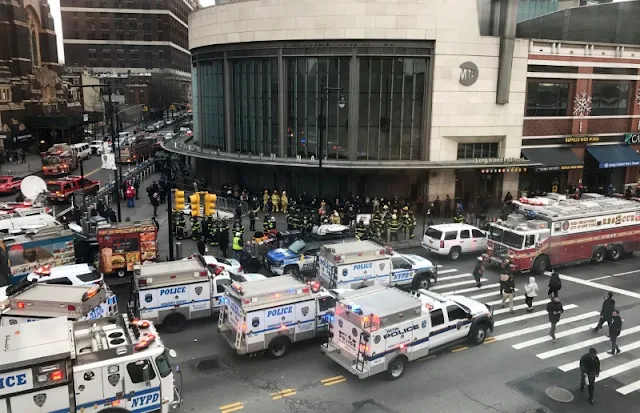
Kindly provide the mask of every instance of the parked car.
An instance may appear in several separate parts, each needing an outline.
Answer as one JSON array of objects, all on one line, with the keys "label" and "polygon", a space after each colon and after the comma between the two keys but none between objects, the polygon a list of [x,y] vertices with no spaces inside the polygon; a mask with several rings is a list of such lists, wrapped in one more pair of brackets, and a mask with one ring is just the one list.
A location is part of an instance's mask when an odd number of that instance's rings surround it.
[{"label": "parked car", "polygon": [[168,132],[164,134],[163,137],[165,141],[173,138],[177,135],[176,134],[171,132]]},{"label": "parked car", "polygon": [[471,253],[482,253],[486,251],[487,243],[487,232],[471,225],[460,223],[452,223],[429,226],[424,235],[421,243],[422,247],[434,254],[445,256],[449,256],[452,260],[457,260],[462,254]]},{"label": "parked car", "polygon": [[155,124],[154,124],[147,126],[145,129],[146,132],[155,132],[157,130]]},{"label": "parked car", "polygon": [[100,140],[93,140],[95,141],[91,141],[89,145],[91,150],[92,154],[97,155],[101,155],[104,149],[104,141]]},{"label": "parked car", "polygon": [[0,193],[5,194],[12,194],[17,193],[20,189],[20,185],[22,181],[21,177],[12,176],[0,176]]},{"label": "parked car", "polygon": [[241,264],[237,260],[229,258],[216,257],[208,255],[203,256],[205,262],[210,269],[215,270],[215,267],[221,267],[228,271],[230,274],[235,275],[244,274],[244,270]]}]

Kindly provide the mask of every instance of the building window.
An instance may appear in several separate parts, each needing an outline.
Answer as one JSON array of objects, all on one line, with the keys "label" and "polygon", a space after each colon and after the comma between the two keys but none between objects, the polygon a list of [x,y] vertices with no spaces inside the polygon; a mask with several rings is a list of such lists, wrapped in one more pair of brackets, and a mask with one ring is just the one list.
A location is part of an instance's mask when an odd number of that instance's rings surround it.
[{"label": "building window", "polygon": [[138,92],[139,98],[140,100],[144,99],[144,93],[145,95],[144,89],[139,89],[139,94]]},{"label": "building window", "polygon": [[139,53],[138,49],[131,49],[129,53],[130,53],[130,59],[133,60],[138,60],[139,58]]},{"label": "building window", "polygon": [[245,153],[260,154],[278,153],[278,71],[276,59],[240,59],[232,62],[232,103],[233,111],[232,116],[234,128],[233,132],[236,150]]},{"label": "building window", "polygon": [[628,104],[630,89],[630,82],[602,81],[593,81],[592,98],[592,107],[591,116],[623,115],[628,115]]},{"label": "building window", "polygon": [[88,56],[89,60],[96,60],[97,58],[97,54],[96,49],[88,49]]},{"label": "building window", "polygon": [[162,50],[161,49],[158,53],[158,60],[160,61],[164,61],[164,51]]},{"label": "building window", "polygon": [[117,55],[117,60],[124,60],[124,50],[122,49],[117,49],[116,53]]},{"label": "building window", "polygon": [[11,90],[10,86],[6,85],[3,85],[0,89],[0,102],[11,102]]},{"label": "building window", "polygon": [[102,59],[105,60],[110,60],[111,58],[111,50],[109,49],[103,49],[102,52]]},{"label": "building window", "polygon": [[152,62],[152,51],[148,49],[145,49],[144,52],[144,60],[148,62]]},{"label": "building window", "polygon": [[108,31],[102,31],[101,34],[101,39],[104,40],[109,40],[110,38],[110,32]]},{"label": "building window", "polygon": [[152,41],[152,36],[149,34],[144,34],[144,41]]},{"label": "building window", "polygon": [[526,116],[567,116],[567,112],[569,91],[569,83],[545,82],[529,81],[527,89],[527,101]]},{"label": "building window", "polygon": [[106,19],[101,19],[101,30],[110,30],[110,28],[109,21]]},{"label": "building window", "polygon": [[37,15],[36,17],[30,9],[27,9],[27,22],[29,33],[29,43],[30,59],[33,66],[40,66],[40,58],[39,39],[40,25]]},{"label": "building window", "polygon": [[486,158],[497,158],[499,151],[499,143],[458,143],[458,148],[457,159],[459,160],[463,159]]},{"label": "building window", "polygon": [[79,29],[79,22],[77,18],[75,16],[73,19],[73,28],[75,29]]},{"label": "building window", "polygon": [[427,71],[427,59],[419,58],[397,57],[399,58],[360,58],[358,142],[357,154],[358,159],[383,160],[421,160],[421,148],[424,132],[424,125],[425,86]]},{"label": "building window", "polygon": [[[224,65],[223,61],[210,61],[199,66],[199,78],[195,80],[200,86],[201,102],[196,102],[200,107],[199,114],[202,124],[202,145],[206,148],[217,149],[222,151],[226,150],[226,142],[224,128]],[[235,90],[236,85],[234,81],[232,88]]]},{"label": "building window", "polygon": [[[308,58],[291,58],[286,60],[285,65],[287,79],[286,88],[287,98],[286,112],[288,145],[287,150],[288,155],[293,157],[299,155],[305,158],[313,156],[317,158],[320,154],[319,146],[320,128],[322,128],[323,144],[323,154],[332,159],[348,159],[348,126],[349,84],[349,58]],[[321,83],[328,87],[343,87],[343,92],[329,92],[327,98],[323,99],[320,89]],[[342,94],[345,98],[346,104],[345,108],[340,109],[337,104]],[[319,120],[321,101],[324,99],[323,118]]]},{"label": "building window", "polygon": [[129,30],[133,30],[133,31],[137,30],[138,26],[138,24],[137,19],[130,19],[129,18],[128,23]]},{"label": "building window", "polygon": [[86,21],[86,26],[87,30],[95,30],[94,18],[88,18]]},{"label": "building window", "polygon": [[115,19],[114,20],[115,26],[115,30],[119,31],[122,30],[123,30],[123,22],[121,18],[117,18]]}]

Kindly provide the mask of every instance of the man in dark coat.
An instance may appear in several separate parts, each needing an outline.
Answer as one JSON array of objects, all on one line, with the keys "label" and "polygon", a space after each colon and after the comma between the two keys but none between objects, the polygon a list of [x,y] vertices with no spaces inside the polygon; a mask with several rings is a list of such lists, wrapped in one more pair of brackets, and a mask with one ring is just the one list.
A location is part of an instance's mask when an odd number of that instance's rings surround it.
[{"label": "man in dark coat", "polygon": [[603,326],[604,322],[608,322],[607,323],[610,328],[614,309],[615,309],[615,300],[611,297],[613,297],[613,292],[608,292],[603,302],[599,321],[597,325],[593,330],[593,333],[597,333]]},{"label": "man in dark coat", "polygon": [[583,392],[586,383],[588,389],[589,397],[589,401],[592,405],[594,403],[593,399],[595,382],[600,373],[600,361],[597,355],[595,348],[590,348],[588,353],[582,356],[580,360],[581,379],[580,386],[580,391]]},{"label": "man in dark coat", "polygon": [[223,230],[218,234],[219,240],[219,246],[224,258],[228,257],[229,235],[229,231],[227,230]]},{"label": "man in dark coat", "polygon": [[548,303],[546,309],[548,313],[549,319],[551,326],[549,334],[555,344],[556,338],[555,334],[556,332],[556,326],[560,319],[561,315],[564,311],[563,307],[558,297],[553,297],[551,302]]},{"label": "man in dark coat", "polygon": [[197,248],[200,255],[205,255],[206,253],[206,243],[204,237],[200,237],[200,238],[197,243]]},{"label": "man in dark coat", "polygon": [[607,353],[614,355],[618,355],[621,351],[617,344],[617,339],[621,332],[622,326],[622,320],[619,314],[619,311],[615,310],[612,313],[611,323],[609,325],[609,336],[612,348],[612,350]]}]

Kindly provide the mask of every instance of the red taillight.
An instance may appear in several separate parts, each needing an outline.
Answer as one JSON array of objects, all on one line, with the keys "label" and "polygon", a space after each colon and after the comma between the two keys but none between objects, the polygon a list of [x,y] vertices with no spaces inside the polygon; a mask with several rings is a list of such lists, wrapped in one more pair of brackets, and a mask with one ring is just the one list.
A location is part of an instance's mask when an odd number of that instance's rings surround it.
[{"label": "red taillight", "polygon": [[244,272],[244,270],[242,266],[239,266],[238,271],[240,272]]},{"label": "red taillight", "polygon": [[445,247],[445,243],[444,241],[440,241],[440,248],[444,248]]},{"label": "red taillight", "polygon": [[77,308],[73,305],[67,305],[67,310],[70,311],[75,311],[76,309]]},{"label": "red taillight", "polygon": [[223,269],[222,267],[216,267],[214,270],[214,274],[216,275],[220,275],[222,273]]},{"label": "red taillight", "polygon": [[200,271],[199,275],[202,277],[206,277],[207,276],[207,272],[205,271]]},{"label": "red taillight", "polygon": [[62,379],[63,379],[64,375],[62,370],[56,370],[50,373],[50,379],[53,381],[58,381]]},{"label": "red taillight", "polygon": [[305,293],[309,293],[310,289],[306,287],[302,289],[302,292]]},{"label": "red taillight", "polygon": [[96,281],[94,281],[93,284],[100,285],[102,284],[102,281],[100,280]]},{"label": "red taillight", "polygon": [[142,286],[146,286],[147,284],[147,280],[145,279],[139,279],[139,285]]},{"label": "red taillight", "polygon": [[171,274],[170,279],[175,279],[176,277],[176,275],[172,275]]},{"label": "red taillight", "polygon": [[25,307],[25,303],[23,302],[18,302],[17,304],[17,308],[22,309],[26,308]]}]

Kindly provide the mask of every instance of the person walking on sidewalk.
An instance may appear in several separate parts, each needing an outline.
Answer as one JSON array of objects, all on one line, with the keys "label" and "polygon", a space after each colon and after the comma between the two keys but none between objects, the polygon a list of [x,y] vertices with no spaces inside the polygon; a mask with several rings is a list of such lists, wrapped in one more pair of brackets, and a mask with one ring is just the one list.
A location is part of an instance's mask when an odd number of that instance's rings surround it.
[{"label": "person walking on sidewalk", "polygon": [[154,217],[157,216],[157,209],[160,203],[160,197],[158,192],[154,192],[150,200],[153,207],[153,215]]},{"label": "person walking on sidewalk", "polygon": [[504,284],[503,296],[501,305],[504,309],[507,299],[509,301],[509,305],[510,313],[514,314],[513,305],[513,301],[515,293],[515,281],[513,275],[509,274],[507,279]]},{"label": "person walking on sidewalk", "polygon": [[533,309],[533,301],[535,297],[536,297],[538,293],[538,289],[539,289],[534,277],[530,277],[528,283],[524,285],[525,297],[525,303],[527,306],[527,311],[532,313]]},{"label": "person walking on sidewalk", "polygon": [[612,348],[612,350],[607,352],[612,355],[618,355],[621,351],[617,344],[617,339],[621,332],[622,326],[622,320],[618,310],[614,310],[612,314],[611,322],[609,325],[609,336]]},{"label": "person walking on sidewalk", "polygon": [[604,322],[608,322],[607,323],[610,329],[611,325],[612,317],[615,309],[615,300],[611,297],[613,297],[613,292],[608,292],[603,302],[599,321],[596,327],[592,330],[594,334],[598,332],[603,326]]},{"label": "person walking on sidewalk", "polygon": [[479,288],[481,287],[481,280],[482,276],[484,273],[484,261],[482,257],[478,257],[478,260],[475,267],[473,272],[473,276],[476,282],[476,287]]},{"label": "person walking on sidewalk", "polygon": [[135,197],[136,193],[134,187],[128,184],[125,194],[127,200],[127,204],[128,208],[134,208],[135,206]]},{"label": "person walking on sidewalk", "polygon": [[256,223],[259,218],[258,219],[258,214],[259,208],[255,208],[257,209],[251,209],[249,213],[250,226],[249,229],[252,233],[256,231]]},{"label": "person walking on sidewalk", "polygon": [[562,286],[560,276],[559,278],[559,274],[555,271],[553,271],[548,285],[549,287],[548,295],[551,300],[554,297],[559,297],[559,292]]},{"label": "person walking on sidewalk", "polygon": [[504,290],[506,283],[508,280],[511,273],[510,272],[508,265],[501,272],[499,280],[500,287],[500,291],[499,295],[502,299]]},{"label": "person walking on sidewalk", "polygon": [[592,405],[594,402],[593,398],[594,394],[595,382],[600,373],[600,361],[597,355],[597,350],[593,347],[589,349],[588,353],[582,356],[580,360],[581,379],[580,386],[580,391],[584,392],[585,383],[588,387],[589,401]]},{"label": "person walking on sidewalk", "polygon": [[547,310],[551,327],[549,333],[549,334],[552,339],[553,343],[556,343],[556,327],[558,322],[560,321],[561,315],[564,311],[563,307],[558,296],[552,298],[552,301],[547,304]]}]

